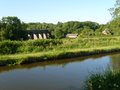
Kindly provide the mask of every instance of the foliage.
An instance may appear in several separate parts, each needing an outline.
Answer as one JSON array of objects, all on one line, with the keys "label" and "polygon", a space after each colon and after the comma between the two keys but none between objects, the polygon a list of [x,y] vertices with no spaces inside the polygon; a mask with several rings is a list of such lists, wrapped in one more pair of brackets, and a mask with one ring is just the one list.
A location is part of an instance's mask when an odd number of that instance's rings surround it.
[{"label": "foliage", "polygon": [[40,52],[46,50],[46,49],[49,50],[54,48],[54,46],[56,46],[63,43],[62,42],[61,40],[57,40],[56,38],[56,40],[52,39],[44,40],[45,39],[41,40],[36,40],[22,41],[1,41],[0,44],[0,54],[8,54],[21,53],[26,52],[24,53],[31,52]]},{"label": "foliage", "polygon": [[[47,23],[24,23],[20,21],[21,20],[16,17],[7,16],[9,17],[7,17],[3,17],[1,21],[0,22],[0,40],[22,40],[27,39],[27,30],[48,30],[50,31],[52,36],[50,37],[55,38],[62,38],[66,36],[66,34],[70,33],[74,33],[80,35],[82,31],[83,32],[87,32],[89,33],[90,30],[90,33],[93,33],[98,29],[100,28],[100,25],[98,23],[89,21],[83,22],[75,21],[71,21],[63,23],[59,22],[57,24]],[[85,28],[88,27],[89,29],[89,30]],[[89,36],[90,35],[92,34],[89,34]]]},{"label": "foliage", "polygon": [[111,30],[112,30],[113,35],[120,35],[120,28],[119,30],[120,26],[120,0],[116,0],[116,2],[113,8],[110,9],[111,14],[113,18],[107,25],[107,27]]},{"label": "foliage", "polygon": [[88,49],[99,47],[119,46],[120,44],[119,39],[120,41],[120,37],[113,37],[109,36],[105,37],[102,36],[101,38],[91,36],[89,37],[84,37],[82,38],[80,37],[76,39],[50,39],[36,40],[20,41],[1,41],[0,44],[0,54],[8,54],[23,53],[39,52],[47,51],[51,51],[54,50],[58,51],[65,50],[63,51],[67,50],[80,49],[85,49],[90,48]]},{"label": "foliage", "polygon": [[86,22],[71,21],[70,21],[69,22],[65,22],[65,23],[58,22],[57,24],[53,24],[41,23],[28,23],[27,25],[27,29],[30,30],[34,30],[38,29],[36,30],[45,29],[49,30],[52,34],[52,36],[56,38],[60,38],[65,37],[65,35],[69,33],[73,33],[80,34],[81,32],[81,31],[85,30],[85,27],[88,27],[90,31],[94,31],[93,32],[101,26],[97,23],[95,22],[86,21]]},{"label": "foliage", "polygon": [[88,36],[86,37],[93,36],[94,36],[94,32],[95,34],[94,30],[93,30],[88,27],[84,27],[84,29],[82,30],[80,35],[85,37]]},{"label": "foliage", "polygon": [[120,17],[120,0],[116,0],[116,2],[113,8],[110,9],[111,14],[113,18],[117,18]]},{"label": "foliage", "polygon": [[[58,59],[74,57],[81,56],[85,56],[97,54],[104,53],[115,52],[120,51],[120,37],[114,37],[109,36],[105,37],[99,37],[101,38],[95,37],[84,38],[70,39],[64,39],[58,40],[54,39],[46,40],[42,42],[40,41],[42,40],[31,40],[26,42],[24,41],[5,41],[1,42],[3,45],[0,46],[3,46],[1,50],[4,50],[4,47],[6,46],[7,48],[6,52],[2,55],[2,52],[0,55],[0,65],[12,65],[26,63],[36,62],[43,61],[43,62],[49,60],[54,60]],[[12,48],[6,43],[11,43],[10,46],[14,45],[15,48]],[[18,52],[13,52],[13,54],[11,54],[8,52],[13,50]],[[7,44],[7,45],[4,45],[5,44],[3,43]],[[8,54],[10,55],[5,55]],[[15,46],[14,44],[15,42]]]},{"label": "foliage", "polygon": [[0,43],[0,54],[9,54],[16,53],[18,48],[23,45],[22,44],[20,41],[3,41],[1,42]]},{"label": "foliage", "polygon": [[120,28],[119,30],[120,26],[120,17],[118,18],[116,18],[109,22],[108,24],[108,28],[111,29],[114,35],[120,35]]},{"label": "foliage", "polygon": [[64,33],[60,27],[57,27],[54,31],[54,35],[56,39],[59,39],[64,37]]},{"label": "foliage", "polygon": [[109,70],[111,71],[108,71],[103,74],[99,73],[95,74],[92,74],[86,82],[86,90],[120,90],[120,71],[116,70],[115,71]]},{"label": "foliage", "polygon": [[8,16],[9,17],[3,17],[1,21],[0,22],[0,39],[3,40],[19,40],[26,39],[26,35],[27,37],[25,30],[24,24],[22,25],[21,21],[19,21],[21,20],[16,17],[12,17]]}]

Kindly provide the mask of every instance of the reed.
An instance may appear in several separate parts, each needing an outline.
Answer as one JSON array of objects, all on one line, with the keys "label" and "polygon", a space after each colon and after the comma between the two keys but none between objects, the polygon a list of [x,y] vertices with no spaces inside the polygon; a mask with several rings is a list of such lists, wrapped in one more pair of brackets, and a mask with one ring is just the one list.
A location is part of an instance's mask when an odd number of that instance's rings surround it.
[{"label": "reed", "polygon": [[111,70],[108,70],[104,73],[99,73],[91,74],[91,76],[87,79],[86,83],[85,90],[120,90],[120,70],[113,70],[115,71]]}]

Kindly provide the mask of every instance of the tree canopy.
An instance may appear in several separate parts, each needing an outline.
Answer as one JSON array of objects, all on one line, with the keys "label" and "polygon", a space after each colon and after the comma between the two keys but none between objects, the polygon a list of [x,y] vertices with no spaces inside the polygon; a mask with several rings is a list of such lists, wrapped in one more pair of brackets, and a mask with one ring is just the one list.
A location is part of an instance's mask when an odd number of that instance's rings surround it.
[{"label": "tree canopy", "polygon": [[112,20],[109,22],[108,23],[106,26],[108,28],[112,31],[113,35],[120,35],[120,0],[116,0],[116,2],[113,8],[110,9],[110,12],[112,16]]},{"label": "tree canopy", "polygon": [[21,40],[26,38],[25,25],[24,23],[21,23],[20,19],[16,18],[18,17],[13,17],[9,16],[7,17],[3,17],[0,22],[0,39],[3,40]]},{"label": "tree canopy", "polygon": [[[27,29],[30,30],[34,30],[38,29],[36,30],[46,29],[50,31],[51,32],[53,37],[57,38],[61,38],[65,36],[66,34],[71,33],[75,33],[79,35],[80,35],[80,33],[84,34],[86,33],[82,33],[85,29],[86,31],[86,27],[88,27],[87,31],[86,32],[88,31],[93,32],[97,30],[100,26],[98,23],[89,21],[82,22],[76,21],[70,21],[68,22],[63,23],[61,22],[56,23],[58,24],[44,23],[28,23],[27,25]],[[91,35],[93,34],[88,34]]]},{"label": "tree canopy", "polygon": [[112,17],[115,18],[116,18],[120,17],[120,0],[116,0],[116,2],[113,8],[110,9]]}]

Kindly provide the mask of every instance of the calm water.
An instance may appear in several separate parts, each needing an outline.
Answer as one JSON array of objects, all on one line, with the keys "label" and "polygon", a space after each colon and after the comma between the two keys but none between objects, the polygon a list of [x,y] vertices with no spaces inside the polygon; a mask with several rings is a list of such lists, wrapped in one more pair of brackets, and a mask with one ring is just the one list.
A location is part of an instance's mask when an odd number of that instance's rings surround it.
[{"label": "calm water", "polygon": [[85,80],[91,72],[102,72],[107,69],[109,68],[107,67],[114,69],[120,69],[120,54],[113,54],[109,55],[106,55],[94,56],[83,58],[76,58],[61,60],[49,62],[40,63],[36,63],[27,65],[23,65],[8,67],[0,67],[0,90],[82,90],[83,88],[83,84]]}]

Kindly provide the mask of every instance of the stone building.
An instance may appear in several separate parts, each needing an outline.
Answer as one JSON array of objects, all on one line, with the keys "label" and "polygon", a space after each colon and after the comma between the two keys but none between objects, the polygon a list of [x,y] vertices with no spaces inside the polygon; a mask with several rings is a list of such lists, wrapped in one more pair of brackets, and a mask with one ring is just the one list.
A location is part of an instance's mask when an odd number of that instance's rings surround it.
[{"label": "stone building", "polygon": [[48,30],[29,30],[27,31],[28,37],[28,39],[46,39],[50,38],[51,34]]}]

